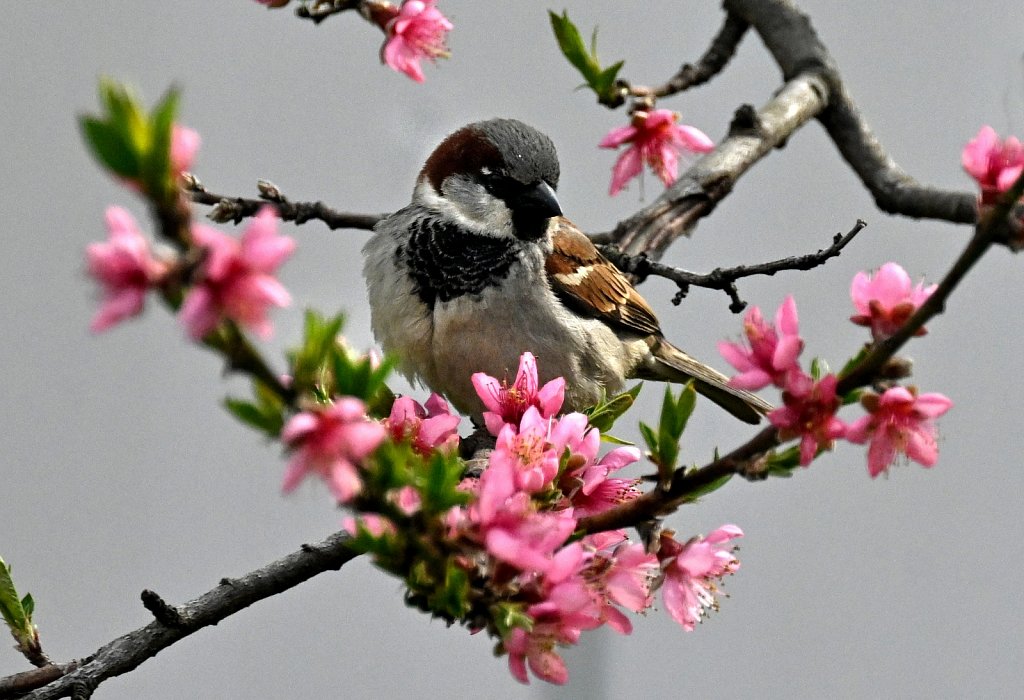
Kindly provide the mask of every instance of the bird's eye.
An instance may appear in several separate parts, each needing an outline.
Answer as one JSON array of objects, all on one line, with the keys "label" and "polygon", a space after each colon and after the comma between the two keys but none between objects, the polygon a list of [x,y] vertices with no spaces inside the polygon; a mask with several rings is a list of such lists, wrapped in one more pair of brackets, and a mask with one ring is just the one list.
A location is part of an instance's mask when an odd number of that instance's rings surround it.
[{"label": "bird's eye", "polygon": [[512,179],[497,173],[492,172],[490,169],[485,167],[480,170],[479,178],[480,184],[484,187],[486,191],[492,195],[500,198],[507,193],[514,181]]}]

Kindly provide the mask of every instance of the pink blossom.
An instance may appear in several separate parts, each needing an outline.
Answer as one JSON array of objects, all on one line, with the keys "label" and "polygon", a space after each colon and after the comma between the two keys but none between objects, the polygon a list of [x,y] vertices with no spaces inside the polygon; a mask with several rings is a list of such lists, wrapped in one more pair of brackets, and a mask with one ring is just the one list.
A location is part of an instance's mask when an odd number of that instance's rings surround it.
[{"label": "pink blossom", "polygon": [[991,127],[983,126],[975,138],[966,145],[962,152],[962,166],[979,183],[982,192],[980,197],[982,204],[993,204],[1001,193],[1008,191],[1024,171],[1024,146],[1016,137],[1010,137],[1002,141]]},{"label": "pink blossom", "polygon": [[767,414],[769,421],[779,430],[780,438],[784,440],[800,437],[800,465],[809,466],[819,449],[831,449],[834,440],[844,436],[847,426],[835,416],[842,402],[836,394],[837,378],[831,374],[818,381],[801,373],[792,373],[782,395],[784,405]]},{"label": "pink blossom", "polygon": [[[909,276],[901,266],[893,262],[885,263],[873,276],[863,272],[858,272],[851,283],[851,297],[857,312],[850,320],[856,324],[870,327],[874,340],[879,341],[892,336],[935,290],[937,285],[924,286],[923,280],[914,288]],[[924,335],[927,331],[922,327],[915,335]]]},{"label": "pink blossom", "polygon": [[630,179],[639,175],[645,161],[666,186],[674,182],[678,174],[678,159],[681,152],[706,153],[713,149],[714,143],[707,135],[694,127],[678,123],[680,114],[664,109],[656,109],[649,111],[635,111],[630,126],[613,128],[599,143],[599,147],[614,149],[626,143],[633,144],[620,155],[614,166],[609,195],[616,195]]},{"label": "pink blossom", "polygon": [[540,678],[551,683],[560,684],[567,682],[567,673],[563,661],[553,648],[557,645],[577,644],[582,631],[599,627],[603,622],[602,609],[583,575],[591,558],[578,541],[559,550],[539,582],[538,601],[530,605],[525,612],[534,620],[530,630],[514,629],[502,642],[509,655],[510,672],[522,683],[528,683],[526,664]]},{"label": "pink blossom", "polygon": [[282,431],[281,438],[293,452],[285,473],[283,490],[290,493],[308,475],[313,474],[323,478],[334,496],[341,502],[347,502],[361,490],[361,481],[357,467],[381,444],[387,434],[383,425],[366,418],[364,402],[351,397],[342,397],[329,406],[301,412],[290,419]]},{"label": "pink blossom", "polygon": [[539,678],[553,684],[563,685],[568,681],[568,673],[564,661],[555,650],[557,643],[572,644],[578,640],[578,634],[575,638],[559,629],[557,624],[535,624],[529,632],[520,628],[514,628],[502,643],[509,656],[509,667],[513,677],[523,684],[530,684],[526,665]]},{"label": "pink blossom", "polygon": [[590,429],[586,434],[587,441],[568,446],[571,453],[567,461],[564,472],[559,481],[560,488],[565,493],[579,518],[603,512],[640,495],[638,479],[610,478],[611,473],[640,460],[641,454],[637,448],[630,446],[615,448],[599,460],[596,458],[599,435],[597,429]]},{"label": "pink blossom", "polygon": [[158,285],[168,270],[168,264],[151,256],[149,243],[140,231],[134,219],[125,209],[112,206],[107,209],[105,215],[108,237],[106,242],[89,244],[86,251],[88,272],[103,288],[103,301],[90,326],[93,332],[104,331],[121,321],[138,314],[143,310],[146,292],[151,288]]},{"label": "pink blossom", "polygon": [[179,176],[184,172],[190,170],[201,143],[200,135],[195,130],[175,124],[172,129],[170,152],[170,160],[172,171],[175,177]]},{"label": "pink blossom", "polygon": [[382,49],[382,61],[392,69],[404,73],[417,82],[424,83],[424,75],[419,62],[423,59],[434,61],[440,57],[446,58],[450,55],[445,44],[446,34],[453,29],[453,25],[435,6],[435,0],[404,0],[396,16],[392,12],[380,11],[378,21],[388,20],[384,28],[387,38]]},{"label": "pink blossom", "polygon": [[582,572],[597,606],[600,619],[619,633],[628,634],[632,631],[632,625],[628,618],[614,606],[618,605],[635,612],[641,612],[651,605],[650,586],[659,569],[657,557],[645,551],[643,545],[629,542],[622,530],[613,532],[587,536],[582,540],[582,544],[593,549],[589,562]]},{"label": "pink blossom", "polygon": [[793,296],[787,296],[776,313],[774,327],[768,325],[764,320],[758,307],[751,307],[744,320],[744,329],[750,348],[746,348],[742,343],[720,342],[717,347],[722,356],[740,373],[729,381],[730,386],[748,390],[759,390],[770,384],[781,387],[785,386],[787,376],[792,372],[799,372],[798,357],[802,351],[804,342],[799,335],[797,310]]},{"label": "pink blossom", "polygon": [[436,393],[431,395],[424,407],[409,397],[400,397],[394,401],[390,415],[385,424],[393,440],[398,442],[407,441],[411,443],[415,451],[422,455],[427,455],[435,450],[451,451],[457,447],[459,439],[457,432],[460,417],[451,413],[448,405],[442,397]]},{"label": "pink blossom", "polygon": [[576,527],[576,522],[571,509],[556,511],[538,511],[528,493],[517,487],[515,468],[510,461],[495,461],[480,476],[476,500],[470,508],[465,524],[483,541],[486,549],[492,556],[525,572],[544,572],[552,567],[554,554]]},{"label": "pink blossom", "polygon": [[671,530],[661,534],[659,556],[664,573],[662,592],[665,607],[670,616],[687,630],[691,632],[709,608],[717,611],[718,605],[715,595],[719,589],[716,582],[726,575],[734,573],[740,566],[730,547],[725,546],[730,540],[744,536],[739,527],[727,524],[712,532],[705,538],[696,537],[684,544],[674,541]]},{"label": "pink blossom", "polygon": [[496,437],[504,424],[510,423],[518,425],[528,407],[533,406],[539,410],[542,418],[549,418],[557,414],[564,400],[565,380],[560,377],[547,382],[543,387],[539,387],[539,383],[536,359],[530,352],[524,352],[521,356],[518,371],[514,382],[510,387],[505,379],[501,381],[484,373],[475,373],[472,377],[473,386],[487,410],[483,415],[488,431]]},{"label": "pink blossom", "polygon": [[530,406],[521,420],[519,428],[511,424],[505,425],[498,435],[495,447],[489,459],[489,469],[496,467],[508,468],[514,475],[515,487],[528,493],[534,493],[549,487],[558,471],[561,452],[553,446],[549,439],[551,428],[551,419],[542,418],[536,407]]},{"label": "pink blossom", "polygon": [[249,328],[264,339],[273,331],[267,313],[270,306],[288,306],[291,297],[274,275],[277,269],[293,252],[295,245],[293,238],[277,235],[275,211],[268,205],[260,211],[243,233],[239,241],[203,224],[193,226],[192,235],[194,244],[205,249],[206,256],[201,266],[198,281],[188,293],[181,308],[181,318],[191,337],[198,340],[213,330],[222,318],[232,319]]},{"label": "pink blossom", "polygon": [[861,401],[869,411],[869,415],[862,417],[850,425],[845,437],[852,442],[860,444],[871,441],[868,453],[868,470],[873,478],[886,471],[900,453],[926,467],[932,467],[937,460],[936,427],[934,420],[949,410],[953,405],[951,400],[939,393],[928,393],[917,395],[915,390],[902,387],[892,387],[879,396],[869,392]]}]

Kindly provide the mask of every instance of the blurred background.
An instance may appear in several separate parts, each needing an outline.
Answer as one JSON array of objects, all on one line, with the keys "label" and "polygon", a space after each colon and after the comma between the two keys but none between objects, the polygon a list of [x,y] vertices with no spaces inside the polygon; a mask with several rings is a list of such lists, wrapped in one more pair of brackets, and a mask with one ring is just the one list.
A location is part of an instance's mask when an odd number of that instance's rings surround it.
[{"label": "blurred background", "polygon": [[[661,192],[651,175],[615,198],[606,196],[614,154],[595,145],[626,117],[598,106],[557,50],[543,4],[443,0],[440,7],[454,23],[451,59],[427,68],[424,86],[379,65],[380,32],[349,13],[315,25],[250,2],[120,2],[16,4],[0,24],[0,194],[5,252],[0,258],[0,419],[0,554],[14,566],[15,583],[35,596],[44,649],[57,661],[80,657],[151,619],[137,597],[147,586],[177,604],[336,530],[341,518],[318,483],[282,498],[280,449],[234,421],[219,404],[245,384],[222,379],[219,359],[188,342],[179,324],[153,303],[145,316],[95,338],[86,330],[98,298],[84,271],[83,247],[105,237],[103,210],[116,202],[146,221],[142,203],[99,170],[81,144],[75,116],[97,109],[96,82],[100,74],[131,82],[153,103],[172,82],[184,90],[182,121],[204,138],[195,172],[215,193],[254,196],[257,177],[272,180],[288,197],[360,212],[391,211],[406,204],[421,163],[440,138],[469,121],[496,116],[518,117],[551,135],[561,152],[563,209],[587,231],[605,231]],[[1000,248],[985,258],[923,337],[910,345],[921,390],[944,392],[957,404],[941,422],[941,457],[936,467],[897,466],[888,478],[869,479],[863,449],[846,444],[788,480],[733,483],[668,521],[684,536],[734,521],[744,529],[741,572],[727,581],[728,600],[692,634],[684,632],[659,609],[636,622],[632,637],[591,632],[569,653],[571,680],[565,689],[515,684],[488,641],[404,608],[399,584],[360,560],[263,602],[172,647],[131,674],[103,683],[96,698],[276,697],[749,698],[1016,696],[1024,681],[1021,590],[1024,586],[1022,431],[1021,260]],[[1019,0],[908,2],[800,0],[842,69],[848,88],[891,155],[922,182],[971,191],[959,150],[986,122],[1002,133],[1024,134],[1023,22]],[[698,271],[815,251],[863,217],[870,225],[841,257],[816,270],[741,281],[741,296],[771,313],[788,292],[796,295],[808,351],[840,367],[867,336],[850,322],[849,282],[856,271],[899,260],[915,278],[937,281],[966,242],[969,228],[883,216],[815,122],[744,177],[693,238],[676,243],[664,261]],[[597,24],[603,61],[626,60],[622,75],[636,83],[658,84],[704,51],[723,18],[717,5],[705,2],[562,0],[585,35]],[[300,245],[281,275],[296,304],[273,315],[277,334],[265,350],[274,359],[299,336],[302,307],[347,312],[346,336],[356,348],[372,345],[358,252],[369,234],[311,224],[283,227]],[[781,84],[779,71],[751,32],[730,67],[711,84],[662,103],[719,140],[740,103],[763,104]],[[671,283],[652,279],[641,290],[658,310],[668,337],[698,357],[722,367],[714,343],[741,333],[724,294],[697,289],[677,308]],[[701,404],[683,443],[684,459],[699,463],[747,438],[751,430]],[[654,418],[662,389],[651,385],[622,426]],[[27,669],[16,651],[0,651],[0,675]]]}]

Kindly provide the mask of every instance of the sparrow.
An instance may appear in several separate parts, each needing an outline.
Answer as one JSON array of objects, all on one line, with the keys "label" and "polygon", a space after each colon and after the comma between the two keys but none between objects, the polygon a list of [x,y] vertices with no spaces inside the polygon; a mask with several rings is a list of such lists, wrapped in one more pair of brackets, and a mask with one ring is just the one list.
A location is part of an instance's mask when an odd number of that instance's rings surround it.
[{"label": "sparrow", "polygon": [[562,212],[556,194],[560,169],[555,146],[545,134],[514,119],[495,119],[469,124],[446,137],[428,158],[417,179],[410,204],[380,221],[363,250],[372,329],[385,352],[397,356],[399,372],[445,396],[457,410],[478,419],[484,409],[470,379],[478,371],[497,377],[514,375],[523,351],[535,354],[542,383],[561,375],[566,381],[564,412],[581,410],[623,389],[628,379],[693,382],[695,389],[744,422],[755,423],[773,407],[755,395],[728,386],[728,377],[692,358],[665,339],[654,311],[627,279]]}]

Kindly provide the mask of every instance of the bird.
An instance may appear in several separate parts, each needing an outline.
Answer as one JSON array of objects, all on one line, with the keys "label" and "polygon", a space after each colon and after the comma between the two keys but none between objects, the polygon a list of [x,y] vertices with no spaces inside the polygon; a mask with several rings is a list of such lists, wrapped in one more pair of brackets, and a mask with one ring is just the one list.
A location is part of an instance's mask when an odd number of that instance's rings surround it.
[{"label": "bird", "polygon": [[401,374],[445,396],[458,411],[477,420],[485,409],[470,380],[475,372],[508,378],[526,350],[536,357],[541,383],[560,376],[566,380],[563,412],[580,411],[624,389],[628,379],[684,383],[693,380],[694,388],[743,422],[756,423],[773,407],[756,395],[728,386],[728,377],[691,357],[666,339],[654,311],[629,281],[563,213],[556,194],[561,167],[551,138],[516,119],[500,118],[470,123],[447,136],[428,157],[416,181],[410,204],[379,221],[363,250],[372,331],[385,352],[396,357]]}]

